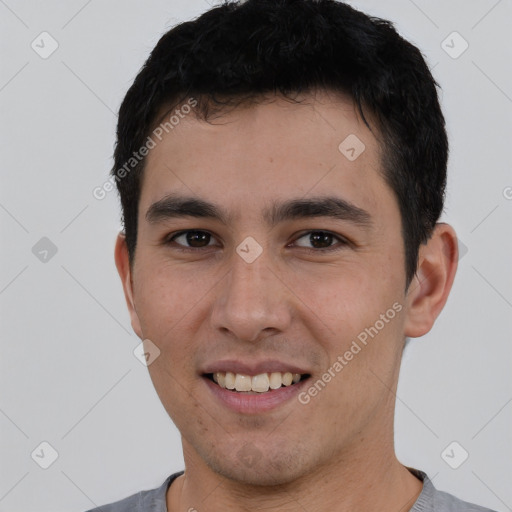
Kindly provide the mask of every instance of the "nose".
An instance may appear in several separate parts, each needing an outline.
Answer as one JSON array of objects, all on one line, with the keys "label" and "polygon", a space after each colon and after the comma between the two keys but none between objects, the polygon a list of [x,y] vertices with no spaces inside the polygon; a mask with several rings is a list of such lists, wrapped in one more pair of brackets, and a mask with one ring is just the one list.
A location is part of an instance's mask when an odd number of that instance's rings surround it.
[{"label": "nose", "polygon": [[255,342],[265,337],[283,332],[289,327],[292,318],[291,309],[290,292],[277,268],[272,268],[271,264],[264,251],[254,262],[248,263],[236,253],[233,255],[231,269],[220,283],[212,313],[212,322],[215,329],[230,333],[234,338],[242,341]]}]

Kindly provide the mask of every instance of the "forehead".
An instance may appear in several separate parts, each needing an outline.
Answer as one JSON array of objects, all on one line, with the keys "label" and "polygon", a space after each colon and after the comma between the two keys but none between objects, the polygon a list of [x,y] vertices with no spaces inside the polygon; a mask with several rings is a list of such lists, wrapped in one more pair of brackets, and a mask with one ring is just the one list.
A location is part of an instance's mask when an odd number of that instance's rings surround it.
[{"label": "forehead", "polygon": [[353,199],[367,204],[390,199],[381,191],[388,188],[382,177],[380,148],[374,136],[362,120],[351,100],[341,95],[323,91],[301,96],[295,102],[278,96],[253,104],[244,105],[213,116],[206,121],[197,118],[189,101],[175,107],[161,125],[161,141],[154,137],[155,145],[147,156],[142,186],[140,206],[143,216],[151,204],[176,191],[202,198],[209,198],[217,204],[232,203],[232,214],[248,214],[248,206],[269,199],[288,194],[292,197],[318,196],[337,189],[349,200]]}]

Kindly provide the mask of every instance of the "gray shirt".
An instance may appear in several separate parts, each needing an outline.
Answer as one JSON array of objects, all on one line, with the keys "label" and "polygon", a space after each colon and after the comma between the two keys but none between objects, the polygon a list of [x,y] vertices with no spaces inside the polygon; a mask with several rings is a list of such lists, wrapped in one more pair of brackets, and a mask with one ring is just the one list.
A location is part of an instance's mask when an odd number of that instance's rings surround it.
[{"label": "gray shirt", "polygon": [[[490,509],[466,502],[448,493],[436,489],[424,471],[408,467],[409,471],[423,481],[423,488],[421,492],[410,511],[411,512],[495,512]],[[171,475],[163,482],[161,486],[155,489],[142,491],[116,502],[86,511],[89,512],[167,512],[166,501],[166,492],[174,479],[183,474],[183,471]]]}]

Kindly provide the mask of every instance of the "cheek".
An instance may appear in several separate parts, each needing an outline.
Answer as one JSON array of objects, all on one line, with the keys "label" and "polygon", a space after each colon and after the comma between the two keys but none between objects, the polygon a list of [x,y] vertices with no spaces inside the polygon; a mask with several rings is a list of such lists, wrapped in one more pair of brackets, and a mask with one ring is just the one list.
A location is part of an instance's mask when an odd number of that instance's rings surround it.
[{"label": "cheek", "polygon": [[[313,335],[326,352],[328,367],[338,361],[338,369],[333,372],[340,376],[331,390],[337,388],[340,395],[331,397],[334,405],[340,398],[349,407],[352,394],[358,390],[369,389],[376,384],[382,386],[370,370],[386,381],[395,370],[400,353],[404,312],[403,293],[399,292],[401,280],[392,274],[392,268],[388,268],[385,273],[380,271],[377,263],[363,268],[355,265],[347,270],[334,269],[322,279],[318,276],[301,277],[295,281],[300,289],[300,296],[305,297],[308,308],[303,308],[303,314],[310,318],[310,325],[317,325]],[[340,364],[338,357],[343,358]]]},{"label": "cheek", "polygon": [[[136,296],[136,306],[144,337],[151,340],[160,350],[160,354],[148,368],[151,379],[163,405],[174,421],[189,414],[197,414],[194,408],[199,402],[200,397],[196,395],[193,359],[196,352],[194,342],[197,338],[194,334],[199,326],[198,318],[200,314],[201,300],[209,287],[200,284],[186,272],[179,271],[166,264],[146,264],[137,277]],[[187,427],[177,423],[179,427]]]},{"label": "cheek", "polygon": [[164,348],[174,340],[179,333],[186,325],[190,326],[190,322],[194,317],[194,308],[198,308],[208,289],[207,283],[193,277],[192,273],[185,272],[160,264],[147,264],[140,267],[144,268],[137,274],[134,288],[136,308],[144,336],[155,341],[160,346]]},{"label": "cheek", "polygon": [[323,269],[322,274],[302,274],[294,276],[293,283],[298,295],[320,321],[331,328],[331,335],[340,336],[344,339],[358,334],[360,330],[378,320],[380,314],[385,312],[397,299],[397,288],[392,278],[383,277],[369,268],[355,265],[351,265],[344,268],[332,268],[326,273]]}]

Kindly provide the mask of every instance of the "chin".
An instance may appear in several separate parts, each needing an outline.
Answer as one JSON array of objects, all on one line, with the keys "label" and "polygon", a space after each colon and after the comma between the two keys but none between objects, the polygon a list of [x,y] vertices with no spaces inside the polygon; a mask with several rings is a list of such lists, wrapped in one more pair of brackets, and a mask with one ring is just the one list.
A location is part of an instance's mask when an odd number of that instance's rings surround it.
[{"label": "chin", "polygon": [[[303,476],[306,471],[306,464],[302,457],[296,452],[289,454],[258,455],[257,453],[251,454],[250,444],[243,447],[230,457],[215,458],[215,460],[207,460],[206,462],[213,471],[221,476],[239,484],[253,486],[269,487],[288,484]],[[251,461],[251,455],[254,455]]]},{"label": "chin", "polygon": [[242,485],[262,487],[268,487],[284,485],[291,483],[300,475],[298,473],[296,476],[289,471],[274,471],[267,469],[253,469],[237,467],[226,467],[225,466],[213,469],[223,477]]}]

